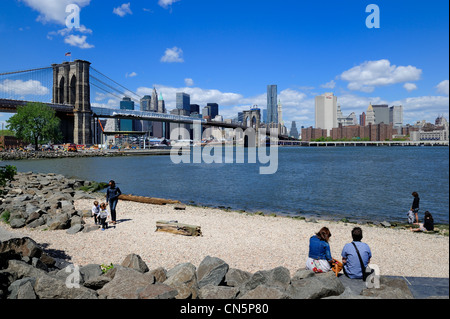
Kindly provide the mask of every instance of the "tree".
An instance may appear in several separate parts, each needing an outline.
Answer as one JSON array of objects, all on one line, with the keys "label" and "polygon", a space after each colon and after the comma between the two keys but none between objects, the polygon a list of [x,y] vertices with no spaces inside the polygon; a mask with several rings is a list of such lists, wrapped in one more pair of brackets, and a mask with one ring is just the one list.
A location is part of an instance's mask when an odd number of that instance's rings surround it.
[{"label": "tree", "polygon": [[56,112],[48,106],[42,103],[29,103],[24,106],[18,107],[17,113],[8,120],[7,121],[7,128],[15,133],[16,137],[34,145],[36,150],[38,150],[38,145],[52,141],[54,142],[62,140],[62,135],[60,131],[60,119],[56,117]]}]

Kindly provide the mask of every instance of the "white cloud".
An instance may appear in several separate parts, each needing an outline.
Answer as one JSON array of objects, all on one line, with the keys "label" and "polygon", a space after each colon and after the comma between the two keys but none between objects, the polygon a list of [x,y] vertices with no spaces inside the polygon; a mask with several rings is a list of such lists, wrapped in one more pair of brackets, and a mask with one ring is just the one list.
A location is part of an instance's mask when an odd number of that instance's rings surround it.
[{"label": "white cloud", "polygon": [[194,86],[194,82],[193,79],[189,78],[187,78],[183,81],[185,81],[185,85],[188,86]]},{"label": "white cloud", "polygon": [[0,92],[10,93],[12,94],[21,96],[26,95],[46,95],[50,93],[50,90],[42,85],[40,81],[34,80],[23,81],[21,80],[13,80],[7,79],[0,83]]},{"label": "white cloud", "polygon": [[172,5],[174,3],[179,1],[181,0],[159,0],[158,3],[160,6],[166,9]]},{"label": "white cloud", "polygon": [[322,88],[334,89],[336,86],[336,82],[333,80],[331,80],[331,81],[325,84],[321,85]]},{"label": "white cloud", "polygon": [[94,46],[86,42],[87,36],[80,36],[71,34],[65,38],[64,42],[72,46],[74,46],[83,49],[87,49],[94,48]]},{"label": "white cloud", "polygon": [[449,96],[449,80],[445,80],[441,82],[436,87],[439,93]]},{"label": "white cloud", "polygon": [[127,73],[125,77],[128,78],[134,77],[138,75],[136,72],[130,72],[132,73]]},{"label": "white cloud", "polygon": [[367,61],[358,66],[344,72],[339,76],[343,80],[349,82],[348,87],[351,90],[366,92],[373,92],[376,87],[383,86],[412,81],[416,81],[420,79],[422,72],[423,71],[411,65],[407,66],[399,66],[391,65],[390,60],[382,59],[384,60],[372,61]]},{"label": "white cloud", "polygon": [[417,85],[413,83],[405,83],[403,87],[409,92],[411,92],[417,89]]},{"label": "white cloud", "polygon": [[161,62],[168,63],[180,63],[184,62],[183,56],[182,58],[183,53],[182,49],[179,48],[175,46],[176,47],[166,49],[165,54],[161,59]]},{"label": "white cloud", "polygon": [[66,28],[56,31],[52,31],[48,33],[47,38],[51,40],[53,39],[53,36],[60,36],[65,37],[74,32],[78,32],[84,34],[92,34],[93,32],[92,30],[88,28],[83,25],[81,25],[80,28]]},{"label": "white cloud", "polygon": [[67,15],[66,10],[67,5],[72,4],[76,4],[81,8],[89,5],[91,0],[20,0],[33,9],[39,12],[40,14],[36,20],[45,23],[50,22],[65,25]]},{"label": "white cloud", "polygon": [[125,3],[120,6],[116,8],[113,9],[113,13],[121,17],[123,17],[128,14],[130,14],[131,16],[132,12],[130,8],[131,4],[132,3]]}]

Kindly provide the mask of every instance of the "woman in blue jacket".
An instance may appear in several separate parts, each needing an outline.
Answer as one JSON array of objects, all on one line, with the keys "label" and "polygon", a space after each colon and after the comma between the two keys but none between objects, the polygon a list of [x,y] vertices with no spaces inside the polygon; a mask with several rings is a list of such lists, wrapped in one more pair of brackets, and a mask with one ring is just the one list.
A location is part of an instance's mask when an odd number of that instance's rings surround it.
[{"label": "woman in blue jacket", "polygon": [[327,272],[331,270],[332,262],[333,258],[332,258],[330,249],[329,240],[331,236],[331,232],[327,227],[323,227],[318,233],[310,238],[309,253],[308,258],[306,264],[306,268],[313,271],[317,273]]}]

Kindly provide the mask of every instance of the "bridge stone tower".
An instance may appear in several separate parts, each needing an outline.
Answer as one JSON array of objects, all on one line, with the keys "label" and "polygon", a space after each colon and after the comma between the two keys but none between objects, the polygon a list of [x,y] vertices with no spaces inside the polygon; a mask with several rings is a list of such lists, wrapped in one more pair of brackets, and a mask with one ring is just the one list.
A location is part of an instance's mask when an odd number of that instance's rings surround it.
[{"label": "bridge stone tower", "polygon": [[53,64],[53,94],[52,103],[70,105],[74,107],[73,132],[73,144],[92,144],[92,132],[91,128],[92,114],[90,102],[90,84],[89,80],[90,62],[81,60],[76,60],[73,62],[65,62],[61,64]]},{"label": "bridge stone tower", "polygon": [[257,146],[259,145],[258,140],[258,133],[260,128],[261,118],[261,112],[259,108],[252,108],[252,109],[248,111],[244,111],[243,120],[244,125],[248,128],[253,128],[255,133],[254,139],[249,140],[247,136],[245,137],[245,141],[244,143],[246,147],[252,147]]}]

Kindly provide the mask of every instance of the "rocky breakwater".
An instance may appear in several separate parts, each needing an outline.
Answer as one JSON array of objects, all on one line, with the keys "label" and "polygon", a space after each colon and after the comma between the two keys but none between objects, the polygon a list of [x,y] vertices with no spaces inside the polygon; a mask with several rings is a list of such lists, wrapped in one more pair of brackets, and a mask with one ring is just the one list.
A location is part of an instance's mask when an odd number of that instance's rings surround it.
[{"label": "rocky breakwater", "polygon": [[19,173],[15,176],[13,181],[8,182],[3,189],[3,194],[0,198],[0,220],[8,223],[12,228],[17,229],[24,227],[45,229],[52,230],[66,230],[70,235],[82,231],[89,231],[89,229],[85,229],[83,218],[86,214],[90,216],[90,212],[83,212],[75,210],[74,201],[78,199],[94,198],[85,191],[80,190],[81,187],[88,187],[93,186],[98,183],[93,182],[66,178],[62,175],[52,174],[29,173]]},{"label": "rocky breakwater", "polygon": [[124,156],[128,156],[123,152],[111,152],[99,150],[97,151],[85,151],[73,152],[51,151],[28,151],[0,152],[0,160],[5,161],[25,160],[40,159],[50,159],[67,158],[90,157],[103,157]]},{"label": "rocky breakwater", "polygon": [[395,298],[408,299],[413,298],[405,283],[400,280],[383,281],[380,289],[366,289],[357,295],[346,289],[334,273],[316,274],[308,270],[300,269],[291,277],[289,270],[283,267],[251,273],[237,269],[230,268],[226,262],[218,258],[208,256],[196,267],[190,263],[182,263],[169,270],[162,268],[150,270],[140,256],[133,254],[128,255],[120,265],[108,266],[93,264],[80,267],[72,265],[59,266],[52,257],[48,255],[31,238],[22,238],[0,242],[0,299],[217,299],[306,299],[339,298],[352,299]]}]

